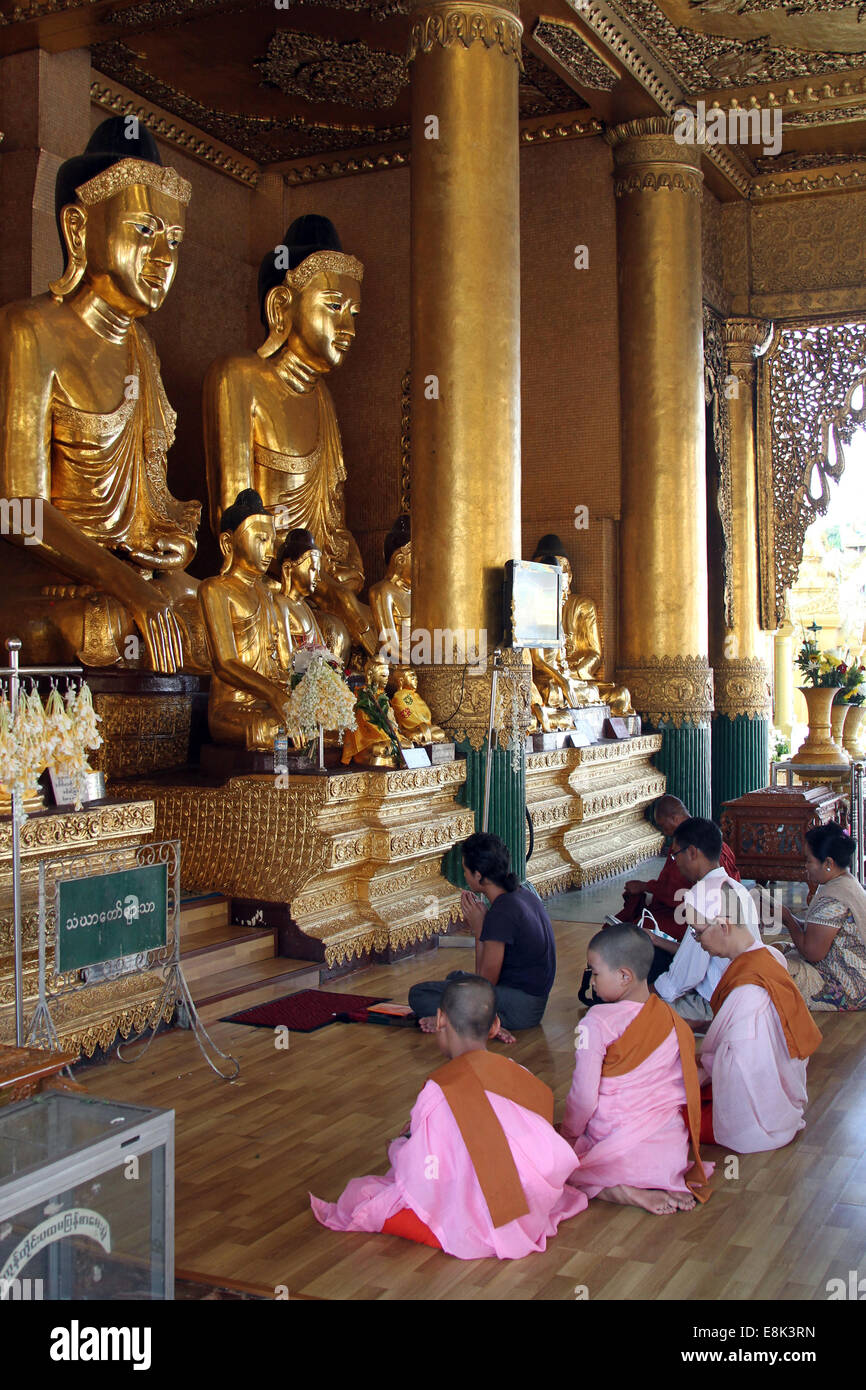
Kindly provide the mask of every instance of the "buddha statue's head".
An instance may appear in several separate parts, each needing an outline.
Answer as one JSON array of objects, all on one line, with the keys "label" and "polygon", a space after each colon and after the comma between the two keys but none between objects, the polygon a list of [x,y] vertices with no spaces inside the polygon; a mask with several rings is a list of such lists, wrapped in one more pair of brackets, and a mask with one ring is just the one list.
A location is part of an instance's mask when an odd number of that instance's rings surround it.
[{"label": "buddha statue's head", "polygon": [[223,512],[220,522],[219,544],[224,561],[221,573],[242,571],[251,574],[265,574],[272,563],[275,551],[275,532],[273,518],[266,510],[259,494],[254,489],[246,489],[237,495],[235,502]]},{"label": "buddha statue's head", "polygon": [[284,593],[293,588],[306,598],[315,592],[321,572],[322,554],[312,533],[304,528],[296,528],[289,532],[279,552],[278,563],[283,581]]},{"label": "buddha statue's head", "polygon": [[409,589],[411,581],[411,543],[410,520],[408,514],[401,514],[390,530],[384,542],[384,554],[387,578],[400,586]]},{"label": "buddha statue's head", "polygon": [[55,187],[56,218],[65,258],[63,275],[50,285],[51,294],[60,302],[84,282],[115,311],[136,319],[161,307],[177,271],[179,248],[183,237],[190,186],[174,169],[163,166],[154,137],[133,118],[115,117],[104,121],[91,136],[84,154],[66,161],[58,171]]},{"label": "buddha statue's head", "polygon": [[394,669],[394,683],[395,689],[404,689],[417,691],[418,685],[417,672],[410,666],[401,666]]},{"label": "buddha statue's head", "polygon": [[373,656],[366,661],[363,668],[366,682],[370,688],[379,691],[385,691],[390,675],[390,667],[387,661],[378,656]]},{"label": "buddha statue's head", "polygon": [[329,219],[311,213],[295,220],[285,234],[285,241],[264,257],[259,271],[259,291],[262,321],[269,335],[257,352],[266,358],[286,347],[318,376],[339,366],[354,341],[356,317],[360,310],[363,265],[354,257],[344,254],[335,228]]}]

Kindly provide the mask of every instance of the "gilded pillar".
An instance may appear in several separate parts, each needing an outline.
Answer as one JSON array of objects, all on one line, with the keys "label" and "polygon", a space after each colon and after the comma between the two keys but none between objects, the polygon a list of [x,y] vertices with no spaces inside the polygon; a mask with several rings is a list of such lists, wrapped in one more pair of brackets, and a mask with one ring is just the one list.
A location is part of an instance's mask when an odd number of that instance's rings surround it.
[{"label": "gilded pillar", "polygon": [[771,325],[761,320],[733,317],[723,324],[728,374],[726,384],[729,424],[729,460],[731,511],[731,533],[726,539],[730,593],[727,606],[722,593],[712,595],[711,648],[716,703],[712,743],[713,813],[718,817],[722,803],[767,785],[769,765],[770,703],[770,675],[766,661],[767,638],[760,628],[759,605],[758,538],[755,410],[756,406],[756,352],[767,340]]},{"label": "gilded pillar", "polygon": [[711,814],[710,748],[713,687],[708,658],[705,443],[701,259],[701,178],[699,150],[675,140],[672,120],[654,116],[618,126],[607,134],[613,149],[617,221],[623,481],[622,489],[620,663],[617,681],[628,686],[636,709],[649,727],[664,734],[657,766],[667,775],[669,792],[681,797],[694,815]]},{"label": "gilded pillar", "polygon": [[[436,719],[467,753],[467,802],[480,814],[490,693],[490,658],[502,635],[501,590],[505,562],[520,557],[520,359],[518,95],[522,25],[510,5],[446,0],[417,4],[411,15],[410,48],[412,95],[412,551],[413,661],[418,663],[419,687]],[[508,841],[516,871],[524,872],[524,803],[522,758],[496,751],[489,828]],[[448,866],[449,875],[461,880],[459,864]]]}]

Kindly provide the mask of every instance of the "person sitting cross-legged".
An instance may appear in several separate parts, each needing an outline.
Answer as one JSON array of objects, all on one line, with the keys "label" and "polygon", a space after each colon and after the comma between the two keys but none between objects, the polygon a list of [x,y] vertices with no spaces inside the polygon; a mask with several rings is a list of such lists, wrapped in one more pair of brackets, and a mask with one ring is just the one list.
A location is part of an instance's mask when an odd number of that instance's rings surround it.
[{"label": "person sitting cross-legged", "polygon": [[466,976],[446,984],[436,1016],[436,1041],[448,1061],[430,1074],[413,1107],[407,1134],[389,1145],[390,1170],[384,1177],[370,1176],[352,1179],[335,1205],[310,1196],[313,1212],[322,1224],[339,1231],[383,1232],[430,1245],[464,1260],[492,1257],[512,1259],[545,1249],[547,1239],[555,1234],[559,1223],[586,1209],[588,1197],[566,1183],[577,1162],[572,1148],[553,1128],[553,1095],[550,1089],[517,1063],[486,1051],[487,1040],[499,1030],[493,985],[479,976]]},{"label": "person sitting cross-legged", "polygon": [[805,1124],[807,1060],[823,1039],[788,971],[782,952],[756,942],[751,932],[738,919],[738,904],[723,887],[719,915],[709,920],[698,918],[691,930],[704,950],[727,965],[711,997],[713,1020],[702,1043],[699,1074],[705,1086],[705,1102],[711,1102],[712,1130],[704,1129],[704,1137],[742,1154],[773,1150],[788,1144]]},{"label": "person sitting cross-legged", "polygon": [[573,1079],[560,1132],[573,1146],[579,1165],[569,1181],[590,1197],[642,1208],[657,1215],[689,1210],[709,1196],[707,1181],[713,1165],[702,1165],[699,1148],[700,1096],[693,1032],[668,1004],[649,992],[647,976],[652,960],[652,945],[645,933],[632,924],[621,924],[597,933],[589,943],[588,957],[599,1002],[579,1024]]},{"label": "person sitting cross-legged", "polygon": [[[541,1022],[556,973],[556,951],[552,924],[537,894],[521,886],[517,876],[511,872],[508,848],[498,836],[481,832],[468,837],[461,846],[465,880],[469,888],[461,894],[461,910],[464,921],[475,938],[475,971],[495,987],[497,1012],[501,1025],[497,1040],[513,1044],[513,1031],[535,1027]],[[462,978],[465,972],[452,972],[445,980],[419,983],[409,990],[408,1001],[423,1031],[434,1032],[436,1012],[448,981]],[[489,900],[489,908],[481,904],[477,895],[482,894]]]}]

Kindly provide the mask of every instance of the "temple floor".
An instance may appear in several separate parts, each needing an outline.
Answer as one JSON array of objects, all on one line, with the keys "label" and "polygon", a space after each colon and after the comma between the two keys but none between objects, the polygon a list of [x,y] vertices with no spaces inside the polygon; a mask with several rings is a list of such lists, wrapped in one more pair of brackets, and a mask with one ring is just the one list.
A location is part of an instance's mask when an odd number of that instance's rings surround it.
[{"label": "temple floor", "polygon": [[[807,1127],[791,1145],[777,1153],[739,1156],[739,1176],[726,1178],[724,1150],[706,1150],[717,1165],[712,1201],[690,1214],[660,1217],[599,1202],[561,1227],[545,1252],[515,1262],[465,1261],[390,1236],[337,1234],[318,1226],[309,1208],[308,1191],[334,1201],[350,1177],[387,1170],[386,1145],[400,1131],[425,1077],[441,1061],[434,1040],[414,1030],[338,1023],[311,1034],[291,1034],[288,1050],[276,1050],[272,1031],[222,1023],[209,1025],[215,1041],[242,1061],[241,1077],[232,1085],[214,1079],[189,1032],[178,1030],[158,1037],[145,1057],[130,1067],[115,1060],[76,1073],[89,1094],[176,1110],[176,1269],[214,1281],[238,1281],[271,1298],[279,1285],[293,1297],[324,1299],[574,1299],[581,1285],[590,1299],[826,1300],[826,1282],[863,1266],[866,1249],[866,1014],[815,1015],[826,1041],[810,1063]],[[621,891],[611,883],[549,901],[558,946],[558,974],[542,1027],[523,1033],[509,1053],[555,1089],[558,1122],[572,1074],[574,1027],[582,1011],[575,1000],[593,924],[564,918]],[[468,951],[440,948],[396,965],[370,967],[326,987],[337,992],[380,993],[403,1001],[411,984],[466,966]]]}]

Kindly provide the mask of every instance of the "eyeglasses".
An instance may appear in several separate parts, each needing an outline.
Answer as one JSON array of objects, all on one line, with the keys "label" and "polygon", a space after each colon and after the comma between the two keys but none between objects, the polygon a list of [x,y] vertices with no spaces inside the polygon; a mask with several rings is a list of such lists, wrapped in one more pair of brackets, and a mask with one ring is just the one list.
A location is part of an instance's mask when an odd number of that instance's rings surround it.
[{"label": "eyeglasses", "polygon": [[672,857],[676,858],[687,850],[688,846],[675,851],[671,851]]}]

